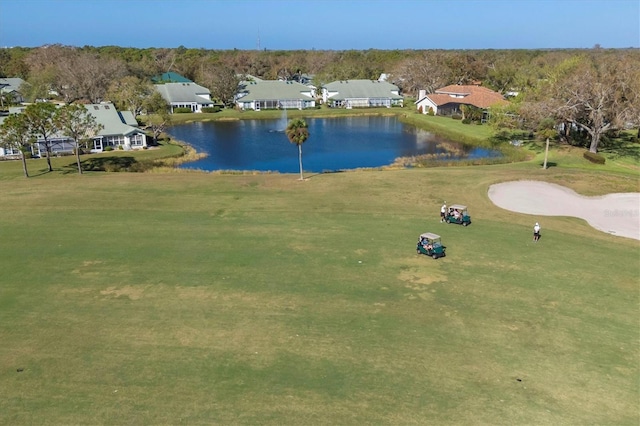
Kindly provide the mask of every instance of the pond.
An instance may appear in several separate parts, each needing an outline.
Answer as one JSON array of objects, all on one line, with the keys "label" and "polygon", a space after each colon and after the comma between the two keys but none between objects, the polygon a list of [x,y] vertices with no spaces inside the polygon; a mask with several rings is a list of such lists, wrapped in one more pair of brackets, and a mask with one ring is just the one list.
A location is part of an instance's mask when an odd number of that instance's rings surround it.
[{"label": "pond", "polygon": [[[396,117],[370,116],[306,119],[310,136],[302,146],[303,171],[317,173],[362,168],[374,168],[392,164],[397,158],[421,155],[447,155],[447,160],[492,157],[499,156],[499,153],[479,148],[469,148],[400,122]],[[245,120],[214,122],[196,122],[172,126],[167,132],[174,138],[186,142],[198,152],[205,153],[207,157],[181,165],[181,168],[209,171],[224,170],[251,171],[266,171],[296,174],[299,170],[297,146],[289,142],[284,130],[288,121],[285,115],[279,120]]]}]

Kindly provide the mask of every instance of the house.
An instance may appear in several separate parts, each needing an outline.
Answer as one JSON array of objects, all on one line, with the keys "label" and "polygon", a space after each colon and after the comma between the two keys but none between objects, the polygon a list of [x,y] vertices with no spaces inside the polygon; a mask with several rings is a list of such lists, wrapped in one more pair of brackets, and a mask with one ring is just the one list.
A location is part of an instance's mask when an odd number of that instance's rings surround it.
[{"label": "house", "polygon": [[[19,158],[20,152],[18,149],[13,148],[9,147],[4,147],[0,142],[0,159],[5,158]],[[7,112],[4,112],[0,113],[0,127],[4,121],[9,114],[5,113]]]},{"label": "house", "polygon": [[390,107],[403,105],[403,97],[400,95],[398,86],[385,81],[375,80],[345,80],[343,81],[337,81],[324,85],[322,89],[322,94],[323,102],[331,107],[344,108]]},{"label": "house", "polygon": [[251,79],[243,81],[239,84],[235,102],[237,107],[243,110],[250,109],[258,111],[262,109],[303,109],[315,107],[315,90],[313,86],[305,85],[295,81],[263,80],[251,76]]},{"label": "house", "polygon": [[175,108],[187,108],[194,112],[202,112],[202,107],[212,107],[214,104],[211,98],[211,94],[210,90],[174,72],[168,72],[151,78],[155,88],[165,100],[169,104],[171,113],[173,113]]},{"label": "house", "polygon": [[25,83],[23,79],[19,78],[0,78],[0,99],[4,107],[4,103],[10,103],[19,104],[24,102],[24,98],[20,91],[20,87]]},{"label": "house", "polygon": [[131,111],[118,111],[112,103],[102,103],[98,104],[90,104],[84,105],[102,127],[97,136],[93,138],[93,148],[90,152],[102,152],[109,147],[126,150],[137,149],[143,149],[147,147],[146,133],[140,128],[137,121]]},{"label": "house", "polygon": [[469,105],[486,110],[492,106],[509,104],[501,94],[479,85],[450,85],[437,90],[433,93],[427,95],[425,90],[420,90],[416,104],[416,108],[424,114],[428,114],[431,109],[434,115],[446,115],[461,114],[461,105]]},{"label": "house", "polygon": [[[146,134],[139,128],[134,116],[130,111],[119,112],[112,103],[101,103],[84,105],[88,111],[102,127],[98,133],[93,139],[93,147],[90,152],[102,152],[109,149],[121,149],[126,150],[147,148]],[[73,139],[61,134],[54,134],[49,140],[52,154],[57,155],[71,154],[75,151],[76,143]],[[32,146],[31,151],[34,156],[46,156],[46,148],[42,140],[38,140]],[[0,157],[18,156],[17,150],[5,149],[0,149]],[[9,115],[23,112],[26,106],[10,108]],[[5,118],[0,117],[0,125]]]},{"label": "house", "polygon": [[211,94],[209,89],[192,82],[183,82],[181,83],[174,83],[154,84],[155,88],[170,106],[171,114],[177,108],[188,108],[193,112],[198,113],[202,112],[202,108],[207,107],[212,107],[214,103],[211,99]]}]

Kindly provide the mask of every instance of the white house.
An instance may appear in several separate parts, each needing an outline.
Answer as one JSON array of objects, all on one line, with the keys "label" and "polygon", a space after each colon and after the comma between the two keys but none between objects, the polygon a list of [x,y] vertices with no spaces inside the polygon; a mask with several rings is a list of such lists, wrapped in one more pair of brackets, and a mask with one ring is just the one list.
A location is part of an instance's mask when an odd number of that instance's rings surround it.
[{"label": "white house", "polygon": [[[110,148],[128,150],[145,148],[147,144],[146,134],[139,127],[132,113],[128,111],[119,112],[112,103],[85,104],[88,111],[102,127],[98,133],[93,139],[93,147],[90,152],[102,152]],[[76,142],[72,139],[61,134],[56,134],[49,138],[51,149],[53,155],[61,155],[73,153],[76,147]],[[42,139],[33,143],[31,151],[34,156],[46,156],[46,148]],[[0,157],[10,157],[19,155],[18,150],[4,149],[0,148]],[[14,114],[23,112],[26,106],[10,108],[9,113]],[[1,124],[5,117],[0,117]]]},{"label": "white house", "polygon": [[191,81],[185,81],[181,82],[168,82],[154,85],[155,88],[170,106],[172,114],[175,108],[189,108],[192,112],[201,113],[203,107],[212,107],[214,103],[211,99],[211,95],[210,90]]},{"label": "white house", "polygon": [[239,85],[235,101],[238,108],[243,110],[250,109],[258,111],[262,109],[303,109],[315,107],[315,87],[299,83],[295,81],[267,80],[263,80],[253,77],[250,80],[242,81]]},{"label": "white house", "polygon": [[112,103],[101,103],[84,105],[87,109],[103,127],[94,139],[94,146],[91,152],[102,152],[108,147],[127,150],[136,149],[144,149],[147,145],[146,135],[143,130],[138,127],[139,125],[132,112],[128,111],[118,111]]},{"label": "white house", "polygon": [[6,105],[10,99],[12,103],[20,104],[25,101],[20,91],[20,87],[25,83],[23,79],[15,77],[17,78],[0,78],[0,99],[2,104]]},{"label": "white house", "polygon": [[342,81],[337,81],[324,85],[322,89],[322,94],[323,102],[331,107],[346,108],[390,107],[403,105],[403,98],[397,86],[386,81],[376,80],[346,80]]}]

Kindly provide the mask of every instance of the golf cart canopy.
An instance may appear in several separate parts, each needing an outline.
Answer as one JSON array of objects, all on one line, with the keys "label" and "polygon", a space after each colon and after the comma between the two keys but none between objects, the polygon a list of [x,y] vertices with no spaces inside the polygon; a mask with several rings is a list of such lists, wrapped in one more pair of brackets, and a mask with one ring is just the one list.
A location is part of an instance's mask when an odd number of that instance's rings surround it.
[{"label": "golf cart canopy", "polygon": [[424,233],[420,235],[421,240],[422,239],[435,240],[442,238],[438,235],[433,233]]},{"label": "golf cart canopy", "polygon": [[452,204],[454,205],[450,205],[449,208],[452,209],[461,211],[465,211],[467,208],[467,206],[458,204]]}]

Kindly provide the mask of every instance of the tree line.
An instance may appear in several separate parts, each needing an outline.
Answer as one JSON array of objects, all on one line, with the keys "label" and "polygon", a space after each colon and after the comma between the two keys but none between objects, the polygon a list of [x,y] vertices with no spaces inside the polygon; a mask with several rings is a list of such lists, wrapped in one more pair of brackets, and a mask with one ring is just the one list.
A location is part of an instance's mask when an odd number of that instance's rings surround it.
[{"label": "tree line", "polygon": [[302,73],[312,76],[313,84],[318,87],[335,80],[358,79],[378,79],[383,72],[407,97],[415,97],[420,89],[432,94],[438,88],[453,84],[480,84],[503,94],[516,94],[509,106],[491,113],[495,127],[511,129],[521,128],[540,134],[551,134],[568,143],[583,144],[594,153],[606,133],[640,126],[640,49],[606,49],[596,46],[591,49],[514,50],[356,50],[334,51],[301,50],[283,51],[255,50],[216,50],[185,48],[139,48],[48,45],[35,48],[0,48],[0,77],[22,77],[26,82],[23,95],[30,101],[54,97],[66,103],[112,101],[120,108],[139,114],[150,104],[158,109],[160,100],[148,101],[155,94],[150,77],[169,71],[178,73],[211,90],[213,98],[231,107],[239,80],[243,75],[252,75],[264,79],[291,79]]}]

